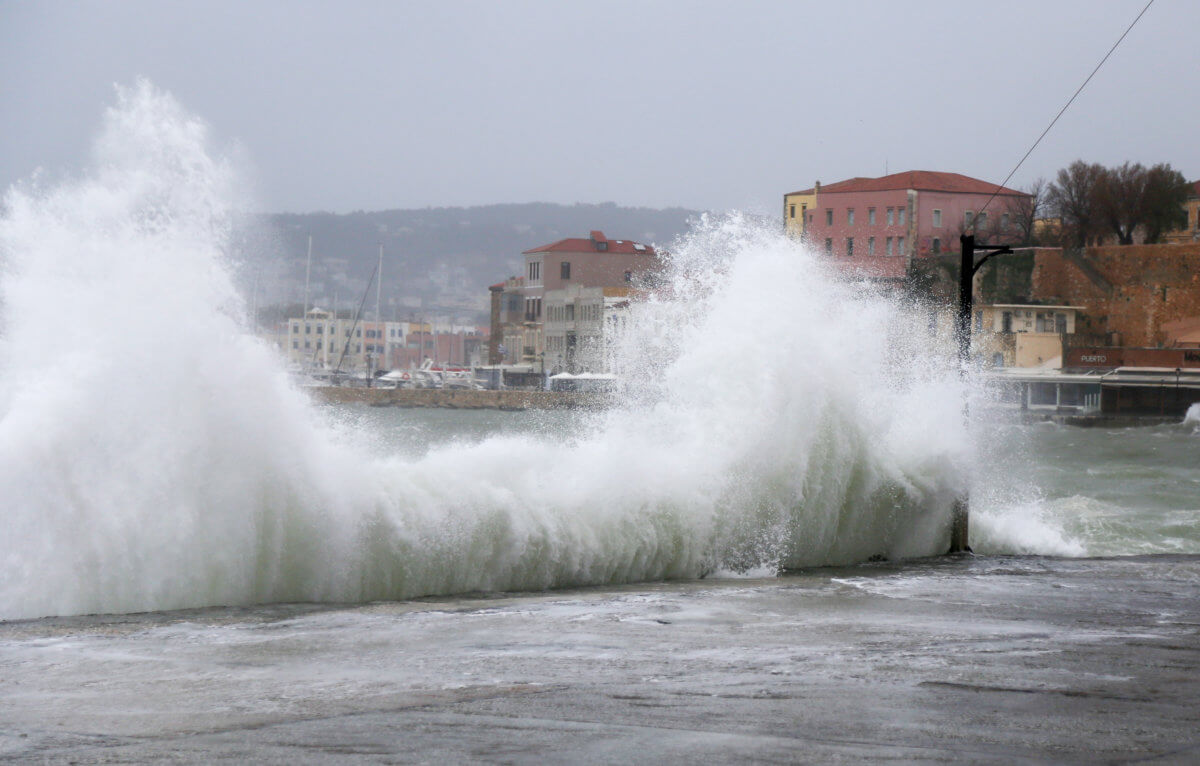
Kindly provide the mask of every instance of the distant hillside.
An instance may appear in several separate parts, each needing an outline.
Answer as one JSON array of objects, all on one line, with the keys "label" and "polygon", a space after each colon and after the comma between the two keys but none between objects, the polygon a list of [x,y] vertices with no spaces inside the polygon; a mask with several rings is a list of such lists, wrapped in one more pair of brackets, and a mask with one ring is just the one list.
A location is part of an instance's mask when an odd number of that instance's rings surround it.
[{"label": "distant hillside", "polygon": [[620,207],[613,203],[564,205],[544,203],[527,203],[458,208],[437,208],[347,213],[276,214],[265,217],[277,236],[279,251],[269,300],[301,301],[309,234],[313,240],[313,260],[309,302],[330,306],[335,297],[342,307],[358,301],[377,261],[380,244],[384,250],[384,316],[401,316],[432,312],[459,315],[468,310],[479,312],[487,298],[487,286],[521,272],[521,251],[566,237],[585,236],[592,229],[601,229],[611,238],[631,239],[665,246],[688,229],[689,221],[700,212],[681,208],[657,209]]}]

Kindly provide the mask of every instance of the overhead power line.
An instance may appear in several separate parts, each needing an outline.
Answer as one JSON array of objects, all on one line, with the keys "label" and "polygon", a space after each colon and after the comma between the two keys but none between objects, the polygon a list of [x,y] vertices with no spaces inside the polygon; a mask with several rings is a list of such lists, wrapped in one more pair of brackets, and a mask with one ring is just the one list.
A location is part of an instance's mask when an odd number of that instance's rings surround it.
[{"label": "overhead power line", "polygon": [[989,198],[981,210],[985,210],[1026,160],[1032,153],[1055,124],[1061,117],[1138,22],[1153,4],[1154,0],[1149,0],[1146,5],[1109,50],[1031,146]]}]

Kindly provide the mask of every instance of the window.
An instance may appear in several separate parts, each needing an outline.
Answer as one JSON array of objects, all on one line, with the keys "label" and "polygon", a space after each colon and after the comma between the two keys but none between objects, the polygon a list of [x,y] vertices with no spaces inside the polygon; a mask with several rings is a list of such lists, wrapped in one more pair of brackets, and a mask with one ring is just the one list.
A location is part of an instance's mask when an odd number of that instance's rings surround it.
[{"label": "window", "polygon": [[292,325],[292,330],[293,334],[298,334],[299,332],[299,325],[300,324],[296,323]]},{"label": "window", "polygon": [[893,246],[894,245],[892,237],[887,237],[885,246],[886,250],[886,255],[891,257],[894,253]]},{"label": "window", "polygon": [[935,237],[932,241],[932,253],[936,255],[941,253],[941,242],[940,238]]},{"label": "window", "polygon": [[825,238],[825,254],[831,256],[833,255],[833,242],[832,238]]},{"label": "window", "polygon": [[796,216],[796,206],[792,203],[789,207],[789,218],[794,219]]},{"label": "window", "polygon": [[833,213],[832,209],[826,209],[826,226],[833,226]]},{"label": "window", "polygon": [[298,349],[299,347],[299,341],[297,340],[293,340],[293,344],[292,348],[294,349]]},{"label": "window", "polygon": [[975,311],[975,331],[980,334],[983,330],[983,311]]},{"label": "window", "polygon": [[897,255],[905,255],[905,237],[897,237]]},{"label": "window", "polygon": [[854,238],[849,236],[846,240],[846,254],[849,258],[854,255]]},{"label": "window", "polygon": [[868,225],[874,226],[876,223],[876,208],[868,208]]},{"label": "window", "polygon": [[564,317],[566,321],[574,321],[575,317],[574,312],[575,307],[574,304],[569,304],[564,307]]},{"label": "window", "polygon": [[1006,231],[1010,224],[1010,215],[1007,213],[1003,213],[1001,220],[1001,230]]},{"label": "window", "polygon": [[324,330],[324,325],[317,325],[316,330],[317,334],[323,334]]},{"label": "window", "polygon": [[560,275],[561,279],[566,280],[570,280],[571,265],[569,261],[563,261],[560,265]]},{"label": "window", "polygon": [[306,340],[304,343],[304,347],[306,350],[311,348],[311,346],[310,341]]},{"label": "window", "polygon": [[854,218],[855,210],[852,208],[847,208],[847,225],[852,226],[854,225]]},{"label": "window", "polygon": [[976,227],[977,231],[981,231],[985,229],[987,225],[987,212],[980,212],[976,219]]},{"label": "window", "polygon": [[632,281],[632,271],[625,271],[623,276],[624,282],[629,283]]},{"label": "window", "polygon": [[531,261],[528,265],[528,273],[530,282],[535,283],[540,282],[540,271],[541,261]]},{"label": "window", "polygon": [[898,208],[898,224],[902,226],[906,224],[906,208]]},{"label": "window", "polygon": [[305,326],[305,334],[311,334],[311,325],[306,323]]},{"label": "window", "polygon": [[357,328],[356,331],[356,337],[361,338],[362,336],[362,328]]},{"label": "window", "polygon": [[939,209],[934,209],[932,212],[932,223],[933,227],[938,228],[942,227],[942,211]]},{"label": "window", "polygon": [[888,226],[894,225],[895,219],[894,212],[894,208],[888,207],[886,213],[886,220]]},{"label": "window", "polygon": [[1002,314],[1002,327],[1001,332],[1006,333],[1012,333],[1012,320],[1013,316],[1011,311],[1004,311]]},{"label": "window", "polygon": [[316,346],[316,350],[321,350],[323,346],[322,345],[322,341],[318,339]]},{"label": "window", "polygon": [[964,214],[964,224],[965,228],[969,230],[973,226],[974,222],[974,215],[973,211],[967,210]]},{"label": "window", "polygon": [[868,240],[868,249],[867,253],[870,257],[875,255],[875,237],[870,237]]}]

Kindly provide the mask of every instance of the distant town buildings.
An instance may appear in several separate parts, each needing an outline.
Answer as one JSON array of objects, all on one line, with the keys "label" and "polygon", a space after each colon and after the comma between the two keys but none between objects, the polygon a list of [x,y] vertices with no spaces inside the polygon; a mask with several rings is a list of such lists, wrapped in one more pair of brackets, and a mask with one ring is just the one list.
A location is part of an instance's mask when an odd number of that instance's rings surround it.
[{"label": "distant town buildings", "polygon": [[661,269],[659,255],[653,246],[626,239],[610,239],[597,229],[586,238],[570,238],[524,251],[524,275],[492,286],[492,342],[489,348],[490,363],[525,364],[540,372],[603,372],[607,364],[607,349],[612,336],[623,323],[623,317],[636,290]]},{"label": "distant town buildings", "polygon": [[317,307],[309,310],[304,318],[296,317],[287,320],[284,348],[289,364],[303,369],[338,370],[348,373],[374,372],[378,370],[417,368],[426,358],[440,365],[468,366],[481,363],[487,333],[480,328],[457,326],[441,327],[427,322],[355,320],[347,316],[336,316],[329,310]]}]

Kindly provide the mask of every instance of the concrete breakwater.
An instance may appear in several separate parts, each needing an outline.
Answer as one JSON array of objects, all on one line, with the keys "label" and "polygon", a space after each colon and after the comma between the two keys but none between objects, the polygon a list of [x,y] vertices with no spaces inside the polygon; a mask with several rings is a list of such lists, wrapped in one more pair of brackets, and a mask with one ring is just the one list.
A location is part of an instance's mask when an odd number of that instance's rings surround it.
[{"label": "concrete breakwater", "polygon": [[568,392],[505,390],[418,389],[396,389],[329,387],[309,388],[316,401],[328,403],[356,403],[383,407],[387,406],[459,409],[490,409],[513,410],[546,409],[603,408],[612,405],[612,394]]}]

